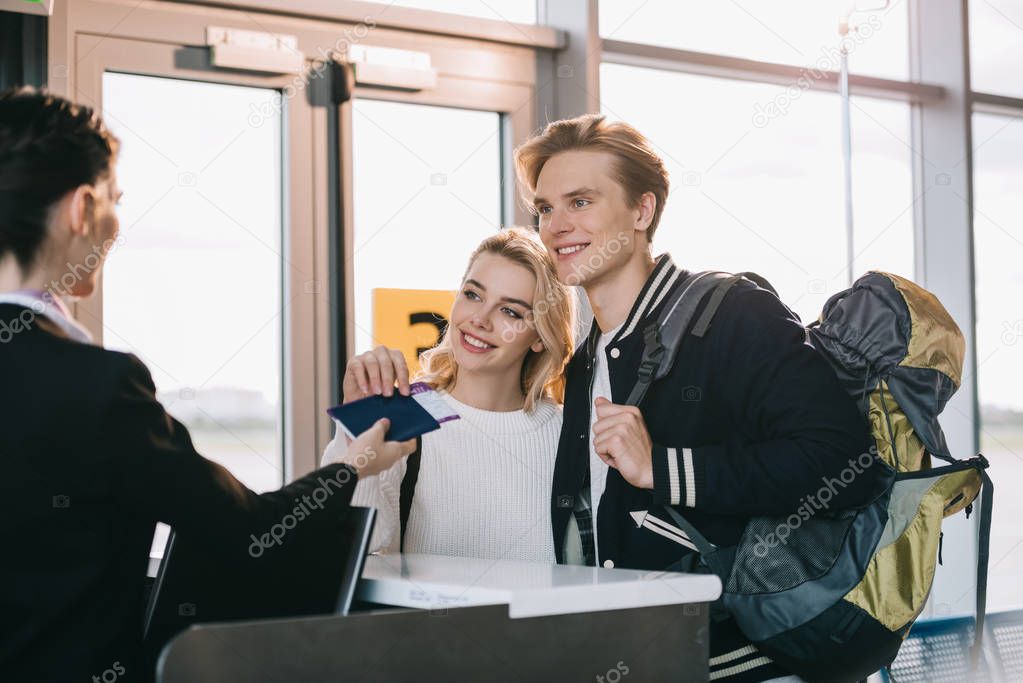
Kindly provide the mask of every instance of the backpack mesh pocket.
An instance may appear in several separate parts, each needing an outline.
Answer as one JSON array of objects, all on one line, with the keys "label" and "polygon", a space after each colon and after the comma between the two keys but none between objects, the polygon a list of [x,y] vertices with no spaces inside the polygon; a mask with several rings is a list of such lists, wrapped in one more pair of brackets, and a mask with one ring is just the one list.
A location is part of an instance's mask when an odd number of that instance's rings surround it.
[{"label": "backpack mesh pocket", "polygon": [[855,513],[851,511],[837,516],[820,515],[804,520],[799,517],[800,525],[790,524],[792,517],[756,517],[749,522],[736,549],[735,561],[725,590],[731,593],[752,595],[787,590],[807,581],[817,579],[831,568],[842,549],[849,529],[855,518]]}]

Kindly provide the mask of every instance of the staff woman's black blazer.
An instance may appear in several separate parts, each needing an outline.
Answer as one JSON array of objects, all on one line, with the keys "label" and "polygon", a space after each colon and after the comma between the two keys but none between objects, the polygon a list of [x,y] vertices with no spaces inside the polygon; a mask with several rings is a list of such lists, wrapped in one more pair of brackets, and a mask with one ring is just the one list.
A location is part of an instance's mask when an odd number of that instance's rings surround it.
[{"label": "staff woman's black blazer", "polygon": [[[167,522],[181,533],[207,540],[211,549],[244,553],[253,541],[294,508],[294,501],[333,477],[348,484],[332,488],[330,498],[312,516],[335,524],[348,508],[356,477],[347,465],[332,465],[276,491],[257,496],[222,467],[198,455],[185,428],[166,413],[157,401],[150,374],[137,357],[71,341],[51,322],[19,306],[4,303],[0,307],[0,681],[89,681],[111,669],[132,679],[141,637],[144,586],[149,550],[157,520]],[[28,318],[28,329],[16,330]]]}]

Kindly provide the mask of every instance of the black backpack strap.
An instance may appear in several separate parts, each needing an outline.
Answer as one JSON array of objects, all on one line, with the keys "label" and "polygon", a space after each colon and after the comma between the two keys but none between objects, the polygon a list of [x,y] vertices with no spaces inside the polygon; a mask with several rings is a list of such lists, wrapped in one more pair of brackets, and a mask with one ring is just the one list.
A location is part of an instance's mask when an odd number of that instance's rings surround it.
[{"label": "black backpack strap", "polygon": [[982,485],[980,509],[980,525],[978,543],[977,576],[976,581],[976,619],[974,645],[971,654],[971,667],[975,672],[983,651],[983,638],[986,613],[986,600],[990,542],[991,519],[993,507],[993,484],[986,471],[987,461],[983,456],[977,456],[982,464],[977,467],[982,479]]},{"label": "black backpack strap", "polygon": [[691,334],[701,338],[706,334],[715,315],[725,297],[734,285],[743,278],[743,274],[737,274],[722,280],[712,292],[699,318],[691,330]]},{"label": "black backpack strap", "polygon": [[767,279],[755,273],[747,271],[735,275],[722,281],[711,295],[700,317],[693,327],[691,334],[697,337],[703,337],[709,328],[712,320],[725,297],[735,284],[743,279],[749,280],[759,287],[777,296],[777,292]]},{"label": "black backpack strap", "polygon": [[706,539],[691,523],[671,506],[665,505],[664,509],[675,524],[686,534],[696,547],[701,557],[709,568],[722,580],[723,585],[727,585],[730,566],[717,555],[719,548]]},{"label": "black backpack strap", "polygon": [[770,292],[780,298],[777,291],[766,278],[756,273],[750,271],[746,271],[738,274],[744,278],[749,280],[761,288]]},{"label": "black backpack strap", "polygon": [[400,494],[400,551],[404,552],[404,543],[407,526],[420,468],[421,457],[422,437],[416,437],[415,451],[406,458],[406,471],[401,483]]},{"label": "black backpack strap", "polygon": [[[704,271],[690,275],[673,290],[656,321],[649,324],[644,330],[645,348],[638,372],[638,380],[627,400],[626,405],[638,405],[653,382],[664,377],[670,371],[682,340],[687,331],[698,337],[704,337],[724,299],[737,282],[746,279],[776,295],[775,290],[766,279],[754,273],[748,272],[733,274],[717,271]],[[709,298],[697,322],[689,329],[697,308],[709,292]]]},{"label": "black backpack strap", "polygon": [[722,279],[731,278],[730,274],[713,271],[690,274],[669,296],[657,320],[648,324],[644,330],[644,349],[638,372],[638,379],[625,404],[636,406],[641,402],[651,384],[669,373],[679,347],[698,306],[705,296]]}]

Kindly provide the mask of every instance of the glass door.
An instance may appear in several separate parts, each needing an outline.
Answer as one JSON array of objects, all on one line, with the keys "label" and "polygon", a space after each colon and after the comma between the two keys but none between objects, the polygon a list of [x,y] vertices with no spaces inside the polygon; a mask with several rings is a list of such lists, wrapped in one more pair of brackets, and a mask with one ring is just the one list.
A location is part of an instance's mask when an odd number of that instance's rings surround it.
[{"label": "glass door", "polygon": [[[282,240],[283,212],[280,93],[273,89],[200,82],[108,71],[103,75],[103,109],[111,113],[109,125],[123,143],[117,170],[125,193],[121,207],[122,233],[105,273],[102,294],[104,346],[137,354],[149,365],[165,409],[187,426],[198,450],[223,464],[253,490],[273,490],[283,484],[282,363]],[[238,126],[253,110],[271,112],[259,125]],[[179,110],[174,126],[166,126],[165,102]]]},{"label": "glass door", "polygon": [[315,461],[315,298],[322,292],[314,256],[313,136],[315,112],[304,97],[286,97],[284,87],[295,75],[263,75],[220,70],[208,65],[204,48],[78,35],[77,99],[95,107],[121,141],[117,178],[125,194],[120,208],[121,234],[109,257],[98,294],[78,304],[76,314],[105,347],[137,354],[152,372],[158,397],[168,411],[187,426],[199,452],[225,466],[257,492],[278,488],[298,469],[311,470]]},{"label": "glass door", "polygon": [[[355,285],[355,353],[360,353],[391,340],[381,337],[379,307],[386,305],[385,292],[426,292],[424,302],[433,298],[431,292],[457,289],[473,248],[502,225],[501,117],[498,113],[359,98],[353,104],[354,247],[351,260]],[[441,323],[438,329],[430,329],[430,322],[423,323],[427,337],[421,344],[429,346],[429,336],[436,338],[447,311],[430,311],[431,321]],[[411,367],[415,366],[415,351],[421,346],[408,344],[405,349]]]}]

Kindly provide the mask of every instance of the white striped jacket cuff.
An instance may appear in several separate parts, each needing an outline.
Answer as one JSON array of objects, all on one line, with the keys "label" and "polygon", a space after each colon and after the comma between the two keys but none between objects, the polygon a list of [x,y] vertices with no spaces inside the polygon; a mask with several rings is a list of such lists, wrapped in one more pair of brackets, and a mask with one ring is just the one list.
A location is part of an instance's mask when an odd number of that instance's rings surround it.
[{"label": "white striped jacket cuff", "polygon": [[689,448],[679,448],[654,444],[652,455],[655,501],[661,504],[693,508],[697,506],[702,490],[703,478],[697,455]]}]

